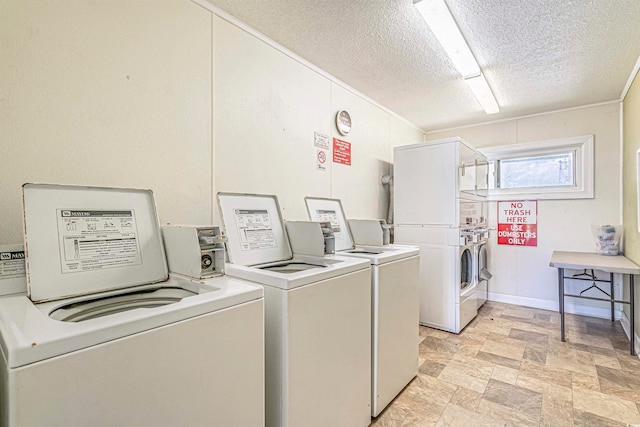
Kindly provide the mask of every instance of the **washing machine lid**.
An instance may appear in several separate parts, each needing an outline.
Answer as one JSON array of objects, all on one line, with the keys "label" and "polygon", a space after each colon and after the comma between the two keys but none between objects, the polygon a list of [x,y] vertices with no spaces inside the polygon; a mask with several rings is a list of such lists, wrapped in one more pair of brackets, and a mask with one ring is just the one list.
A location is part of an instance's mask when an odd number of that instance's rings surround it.
[{"label": "washing machine lid", "polygon": [[370,264],[369,260],[352,257],[345,257],[337,255],[318,257],[302,255],[295,255],[290,260],[268,263],[259,265],[247,266],[236,264],[227,264],[224,269],[227,275],[251,281],[267,286],[288,290],[315,283],[358,271],[369,269]]},{"label": "washing machine lid", "polygon": [[164,281],[169,277],[154,198],[151,190],[42,184],[23,184],[23,206],[24,238],[26,251],[27,293],[33,302],[42,302]]},{"label": "washing machine lid", "polygon": [[237,193],[218,193],[218,199],[223,223],[227,237],[227,244],[230,263],[248,266],[288,260],[292,258],[292,250],[289,242],[276,195],[243,194]]},{"label": "washing machine lid", "polygon": [[340,200],[336,199],[309,197],[305,197],[305,201],[309,217],[311,221],[321,221],[330,222],[332,226],[335,238],[335,248],[336,252],[343,251],[355,248],[354,242],[349,225]]}]

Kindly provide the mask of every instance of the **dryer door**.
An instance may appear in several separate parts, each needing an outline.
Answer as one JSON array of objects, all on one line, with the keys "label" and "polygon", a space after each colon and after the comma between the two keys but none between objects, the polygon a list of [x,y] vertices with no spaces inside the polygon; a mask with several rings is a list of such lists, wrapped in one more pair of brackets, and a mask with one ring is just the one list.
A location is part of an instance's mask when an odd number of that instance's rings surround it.
[{"label": "dryer door", "polygon": [[463,247],[460,256],[460,290],[463,291],[470,287],[473,282],[473,258],[472,249],[469,247]]},{"label": "dryer door", "polygon": [[488,269],[487,250],[486,243],[484,243],[479,245],[478,250],[478,262],[477,266],[478,270],[478,281],[483,281],[491,279],[492,275]]}]

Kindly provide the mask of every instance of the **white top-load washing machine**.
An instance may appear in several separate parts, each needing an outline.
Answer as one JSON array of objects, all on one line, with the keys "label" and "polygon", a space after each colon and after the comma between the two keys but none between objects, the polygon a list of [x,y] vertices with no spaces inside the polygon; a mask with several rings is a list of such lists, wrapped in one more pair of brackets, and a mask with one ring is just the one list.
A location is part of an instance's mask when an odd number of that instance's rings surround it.
[{"label": "white top-load washing machine", "polygon": [[[218,199],[227,236],[230,264],[226,265],[226,274],[264,284],[266,330],[266,410],[267,426],[281,427],[316,426],[365,426],[370,423],[371,311],[370,269],[368,261],[351,257],[326,257],[297,255],[292,252],[276,196],[218,193]],[[324,245],[322,229],[318,223],[316,228],[318,245]]]},{"label": "white top-load washing machine", "polygon": [[206,280],[193,280],[169,275],[152,191],[35,184],[24,184],[23,189],[25,244],[27,251],[28,295],[0,297],[0,423],[4,426],[54,426],[263,425],[264,419],[263,289],[253,284],[223,276]]},{"label": "white top-load washing machine", "polygon": [[[371,263],[372,311],[372,416],[376,417],[418,373],[419,301],[419,247],[385,244],[385,227],[379,220],[347,220],[340,199],[305,197],[309,218],[314,221],[329,222],[334,232],[336,254],[366,259]],[[360,240],[353,238],[352,231]],[[358,241],[368,243],[362,246]]]}]

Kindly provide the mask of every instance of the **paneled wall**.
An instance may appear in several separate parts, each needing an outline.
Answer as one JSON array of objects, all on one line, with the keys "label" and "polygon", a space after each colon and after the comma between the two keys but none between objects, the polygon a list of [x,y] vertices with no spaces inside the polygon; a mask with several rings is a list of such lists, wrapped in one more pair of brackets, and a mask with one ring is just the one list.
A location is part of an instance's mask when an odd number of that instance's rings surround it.
[{"label": "paneled wall", "polygon": [[296,220],[306,219],[305,196],[312,192],[324,197],[331,196],[332,166],[329,162],[326,172],[316,169],[316,149],[314,145],[314,130],[328,136],[332,131],[331,82],[325,78],[253,36],[218,17],[214,17],[214,130],[215,162],[215,191],[276,194],[287,219]]},{"label": "paneled wall", "polygon": [[[388,198],[379,178],[390,170],[391,144],[421,142],[423,132],[317,69],[241,26],[222,20],[211,9],[190,0],[80,0],[72,2],[44,2],[33,0],[8,0],[0,3],[0,149],[0,244],[22,242],[21,185],[28,182],[151,188],[155,193],[161,222],[206,224],[219,221],[215,194],[220,191],[278,194],[286,219],[306,219],[304,195],[342,198],[348,217],[386,217]],[[330,149],[324,171],[318,168],[314,132],[351,142],[352,160],[350,166],[332,163]],[[341,138],[333,125],[338,109],[348,109],[353,121],[352,133]]]},{"label": "paneled wall", "polygon": [[31,182],[150,188],[154,190],[162,222],[210,223],[212,194],[211,141],[212,118],[211,109],[211,18],[209,13],[190,1],[120,0],[49,2],[30,0],[9,0],[0,2],[0,201],[0,244],[22,242],[21,184]]}]

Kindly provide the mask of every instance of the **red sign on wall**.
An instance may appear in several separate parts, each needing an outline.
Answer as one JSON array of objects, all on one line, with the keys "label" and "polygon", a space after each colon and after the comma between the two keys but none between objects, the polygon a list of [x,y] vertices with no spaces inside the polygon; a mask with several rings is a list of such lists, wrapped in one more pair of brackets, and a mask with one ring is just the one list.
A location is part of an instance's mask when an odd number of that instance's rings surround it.
[{"label": "red sign on wall", "polygon": [[351,145],[349,142],[345,141],[335,138],[333,138],[333,162],[347,165],[351,165]]},{"label": "red sign on wall", "polygon": [[498,204],[498,244],[520,246],[537,246],[537,201],[500,201]]}]

